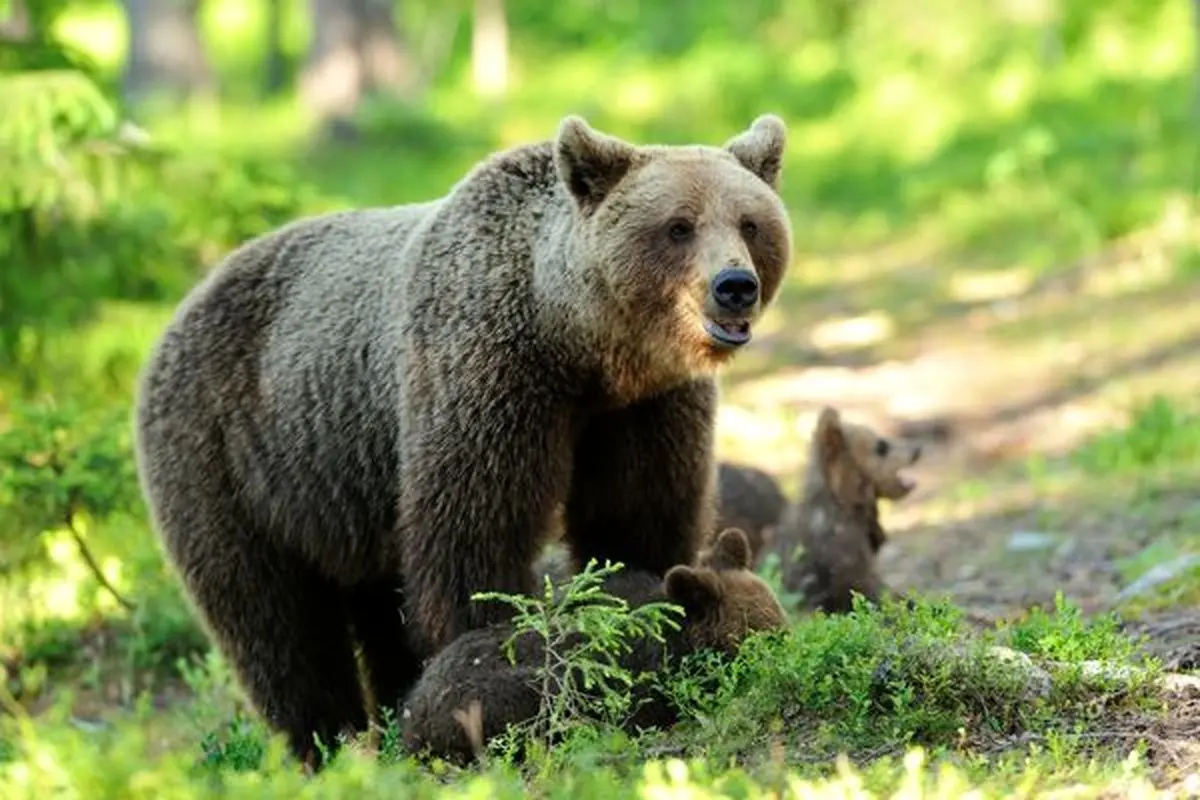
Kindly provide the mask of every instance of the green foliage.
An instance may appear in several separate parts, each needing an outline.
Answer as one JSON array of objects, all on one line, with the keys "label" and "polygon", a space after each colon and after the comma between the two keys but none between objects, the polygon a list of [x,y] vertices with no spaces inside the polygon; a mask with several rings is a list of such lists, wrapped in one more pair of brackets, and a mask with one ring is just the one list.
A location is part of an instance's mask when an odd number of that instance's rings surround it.
[{"label": "green foliage", "polygon": [[267,738],[261,725],[257,720],[245,715],[239,714],[236,718],[228,722],[222,729],[205,734],[201,742],[203,754],[199,764],[204,768],[218,770],[252,771],[260,768],[267,753]]},{"label": "green foliage", "polygon": [[1059,591],[1055,598],[1055,611],[1051,614],[1040,608],[1034,608],[1021,620],[1007,628],[1007,643],[1016,649],[1029,654],[1063,662],[1076,662],[1086,660],[1107,660],[1124,663],[1133,658],[1138,644],[1123,633],[1119,617],[1113,613],[1084,619],[1080,607],[1068,602]]},{"label": "green foliage", "polygon": [[47,402],[15,407],[10,430],[0,435],[0,510],[4,521],[0,533],[0,575],[15,568],[32,556],[38,536],[47,529],[64,526],[78,531],[77,517],[84,515],[94,519],[136,507],[140,500],[131,447],[131,425],[127,408],[95,410]]},{"label": "green foliage", "polygon": [[[692,658],[670,685],[677,699],[698,722],[686,738],[712,758],[755,758],[769,739],[779,739],[812,754],[834,755],[840,750],[891,752],[916,744],[945,748],[957,747],[966,735],[985,737],[1051,729],[1070,733],[1096,700],[1074,677],[1056,674],[1048,700],[1039,695],[1027,664],[996,656],[993,637],[971,636],[963,627],[960,612],[946,604],[919,602],[911,612],[891,601],[878,609],[860,601],[852,615],[815,615],[800,621],[792,632],[755,635],[743,645],[736,659],[725,669],[715,670],[711,658]],[[1077,610],[1063,603],[1057,616],[1039,616],[1013,634],[1014,641],[1038,654],[1074,664],[1085,658],[1125,663],[1133,647],[1104,620],[1093,625],[1080,620]],[[1122,697],[1131,704],[1147,694],[1146,683]]]},{"label": "green foliage", "polygon": [[1200,456],[1200,414],[1163,395],[1159,394],[1133,408],[1130,422],[1127,427],[1102,434],[1075,452],[1074,459],[1081,468],[1095,474],[1118,473],[1196,463]]},{"label": "green foliage", "polygon": [[593,559],[581,571],[557,587],[546,575],[542,597],[487,592],[474,595],[473,600],[504,602],[514,607],[513,633],[503,646],[510,663],[516,663],[515,645],[518,638],[530,634],[540,639],[543,660],[535,672],[542,704],[537,716],[514,731],[513,743],[555,743],[581,722],[617,726],[632,711],[631,694],[635,684],[649,681],[653,676],[632,673],[620,660],[632,650],[632,641],[646,638],[663,643],[663,628],[679,629],[679,623],[669,617],[673,614],[682,615],[682,608],[666,602],[650,602],[632,608],[627,600],[603,592],[603,582],[623,568],[620,563],[598,566]]},{"label": "green foliage", "polygon": [[11,254],[0,278],[0,364],[18,368],[27,392],[47,388],[39,372],[47,330],[84,321],[102,298],[160,299],[178,296],[198,277],[200,265],[232,246],[293,217],[310,196],[282,164],[219,160],[148,143],[148,134],[123,121],[114,103],[83,72],[63,70],[0,74],[0,95],[6,98],[6,113],[0,121],[0,248]]}]

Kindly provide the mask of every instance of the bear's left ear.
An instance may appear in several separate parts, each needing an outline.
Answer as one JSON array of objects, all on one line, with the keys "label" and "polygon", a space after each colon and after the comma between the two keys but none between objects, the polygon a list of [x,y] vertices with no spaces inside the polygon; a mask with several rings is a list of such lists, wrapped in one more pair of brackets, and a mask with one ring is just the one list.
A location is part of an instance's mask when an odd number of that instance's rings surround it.
[{"label": "bear's left ear", "polygon": [[841,425],[840,415],[836,409],[827,406],[822,408],[818,418],[816,429],[816,438],[818,443],[819,455],[823,467],[827,469],[831,466],[844,454],[848,447]]},{"label": "bear's left ear", "polygon": [[676,565],[667,572],[664,579],[665,592],[669,600],[680,605],[689,613],[711,607],[720,601],[722,594],[720,582],[715,573],[710,570],[696,568],[685,565]]},{"label": "bear's left ear", "polygon": [[595,131],[581,117],[569,115],[561,121],[554,145],[554,160],[560,178],[585,214],[598,206],[626,174],[634,161],[635,147],[617,138]]},{"label": "bear's left ear", "polygon": [[787,128],[782,119],[774,114],[765,114],[758,117],[749,128],[726,142],[724,148],[733,154],[744,167],[759,177],[773,189],[778,191],[778,182],[782,167],[782,161],[787,139]]},{"label": "bear's left ear", "polygon": [[715,543],[707,555],[706,563],[700,564],[717,570],[727,570],[748,569],[751,562],[751,554],[749,542],[746,535],[741,529],[732,527],[724,530],[719,534]]}]

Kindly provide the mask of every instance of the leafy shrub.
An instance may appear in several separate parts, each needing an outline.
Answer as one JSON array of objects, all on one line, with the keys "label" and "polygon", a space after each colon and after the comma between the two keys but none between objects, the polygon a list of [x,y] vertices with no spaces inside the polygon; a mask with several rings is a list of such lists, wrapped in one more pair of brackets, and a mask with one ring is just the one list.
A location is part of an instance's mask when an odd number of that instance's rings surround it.
[{"label": "leafy shrub", "polygon": [[26,392],[37,388],[43,334],[48,328],[73,325],[93,313],[99,300],[109,298],[157,300],[178,298],[197,278],[202,267],[233,246],[295,216],[313,196],[284,165],[210,157],[154,145],[144,132],[121,120],[114,103],[81,71],[60,70],[0,74],[0,96],[5,96],[6,112],[0,120],[0,248],[11,254],[0,276],[0,365],[9,362],[24,374]]},{"label": "leafy shrub", "polygon": [[130,418],[127,408],[91,410],[48,402],[16,406],[10,429],[0,435],[0,509],[4,510],[0,536],[0,575],[14,570],[41,555],[38,536],[48,529],[64,527],[71,533],[101,581],[107,582],[88,550],[83,532],[83,518],[95,519],[136,507],[140,498],[132,455]]},{"label": "leafy shrub", "polygon": [[[809,754],[835,755],[838,750],[893,752],[914,744],[947,747],[958,745],[964,735],[985,736],[1051,728],[1065,730],[1081,718],[1095,698],[1077,684],[1077,676],[1055,674],[1048,699],[1037,692],[1028,665],[998,657],[991,648],[996,636],[975,637],[962,628],[961,614],[950,605],[922,601],[910,612],[892,601],[877,609],[859,601],[852,615],[814,615],[800,621],[791,632],[756,635],[745,643],[735,660],[721,671],[708,659],[689,659],[688,668],[670,682],[676,697],[698,722],[686,738],[714,758],[760,756],[768,740],[787,741]],[[1020,629],[1014,639],[1040,655],[1075,663],[1085,658],[1125,662],[1133,647],[1103,620],[1094,626],[1082,622],[1077,611],[1063,603],[1057,616],[1040,616]],[[1142,682],[1124,698],[1133,704],[1146,695],[1149,685]]]}]

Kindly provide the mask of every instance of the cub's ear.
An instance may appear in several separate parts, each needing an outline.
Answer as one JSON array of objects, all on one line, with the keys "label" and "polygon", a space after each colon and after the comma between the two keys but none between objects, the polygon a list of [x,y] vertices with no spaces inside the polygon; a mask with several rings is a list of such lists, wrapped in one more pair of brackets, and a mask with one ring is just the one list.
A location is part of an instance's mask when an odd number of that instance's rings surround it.
[{"label": "cub's ear", "polygon": [[679,604],[689,613],[712,607],[719,602],[722,596],[721,584],[716,575],[710,570],[696,568],[685,565],[676,565],[667,572],[664,579],[665,592],[669,601]]},{"label": "cub's ear", "polygon": [[840,415],[836,409],[826,406],[821,411],[817,421],[816,435],[818,454],[823,467],[827,468],[835,462],[843,453],[847,449],[847,445],[841,423]]},{"label": "cub's ear", "polygon": [[724,148],[733,154],[744,167],[759,177],[773,189],[778,190],[778,184],[787,137],[787,127],[779,116],[772,114],[764,114],[755,119],[749,128],[726,142]]},{"label": "cub's ear", "polygon": [[560,123],[554,146],[555,164],[560,178],[583,211],[589,212],[599,205],[626,174],[633,162],[636,150],[633,146],[615,137],[595,131],[580,117],[570,114]]},{"label": "cub's ear", "polygon": [[722,531],[711,548],[706,554],[700,566],[718,570],[726,570],[749,569],[751,562],[751,553],[748,538],[741,529],[731,527]]}]

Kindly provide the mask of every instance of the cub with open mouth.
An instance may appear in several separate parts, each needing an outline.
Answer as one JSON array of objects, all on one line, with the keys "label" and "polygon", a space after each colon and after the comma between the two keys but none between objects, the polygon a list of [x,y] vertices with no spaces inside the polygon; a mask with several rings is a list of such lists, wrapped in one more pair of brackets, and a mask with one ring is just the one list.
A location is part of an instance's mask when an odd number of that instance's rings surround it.
[{"label": "cub with open mouth", "polygon": [[922,446],[911,439],[883,437],[870,427],[845,420],[835,408],[825,406],[820,413],[813,438],[802,497],[785,509],[779,522],[768,534],[769,547],[781,557],[783,586],[789,591],[802,593],[805,607],[821,609],[831,614],[851,611],[853,594],[858,593],[877,604],[883,595],[891,592],[877,570],[877,555],[888,538],[880,522],[879,500],[899,501],[915,490],[916,481],[904,473],[921,459]]}]

